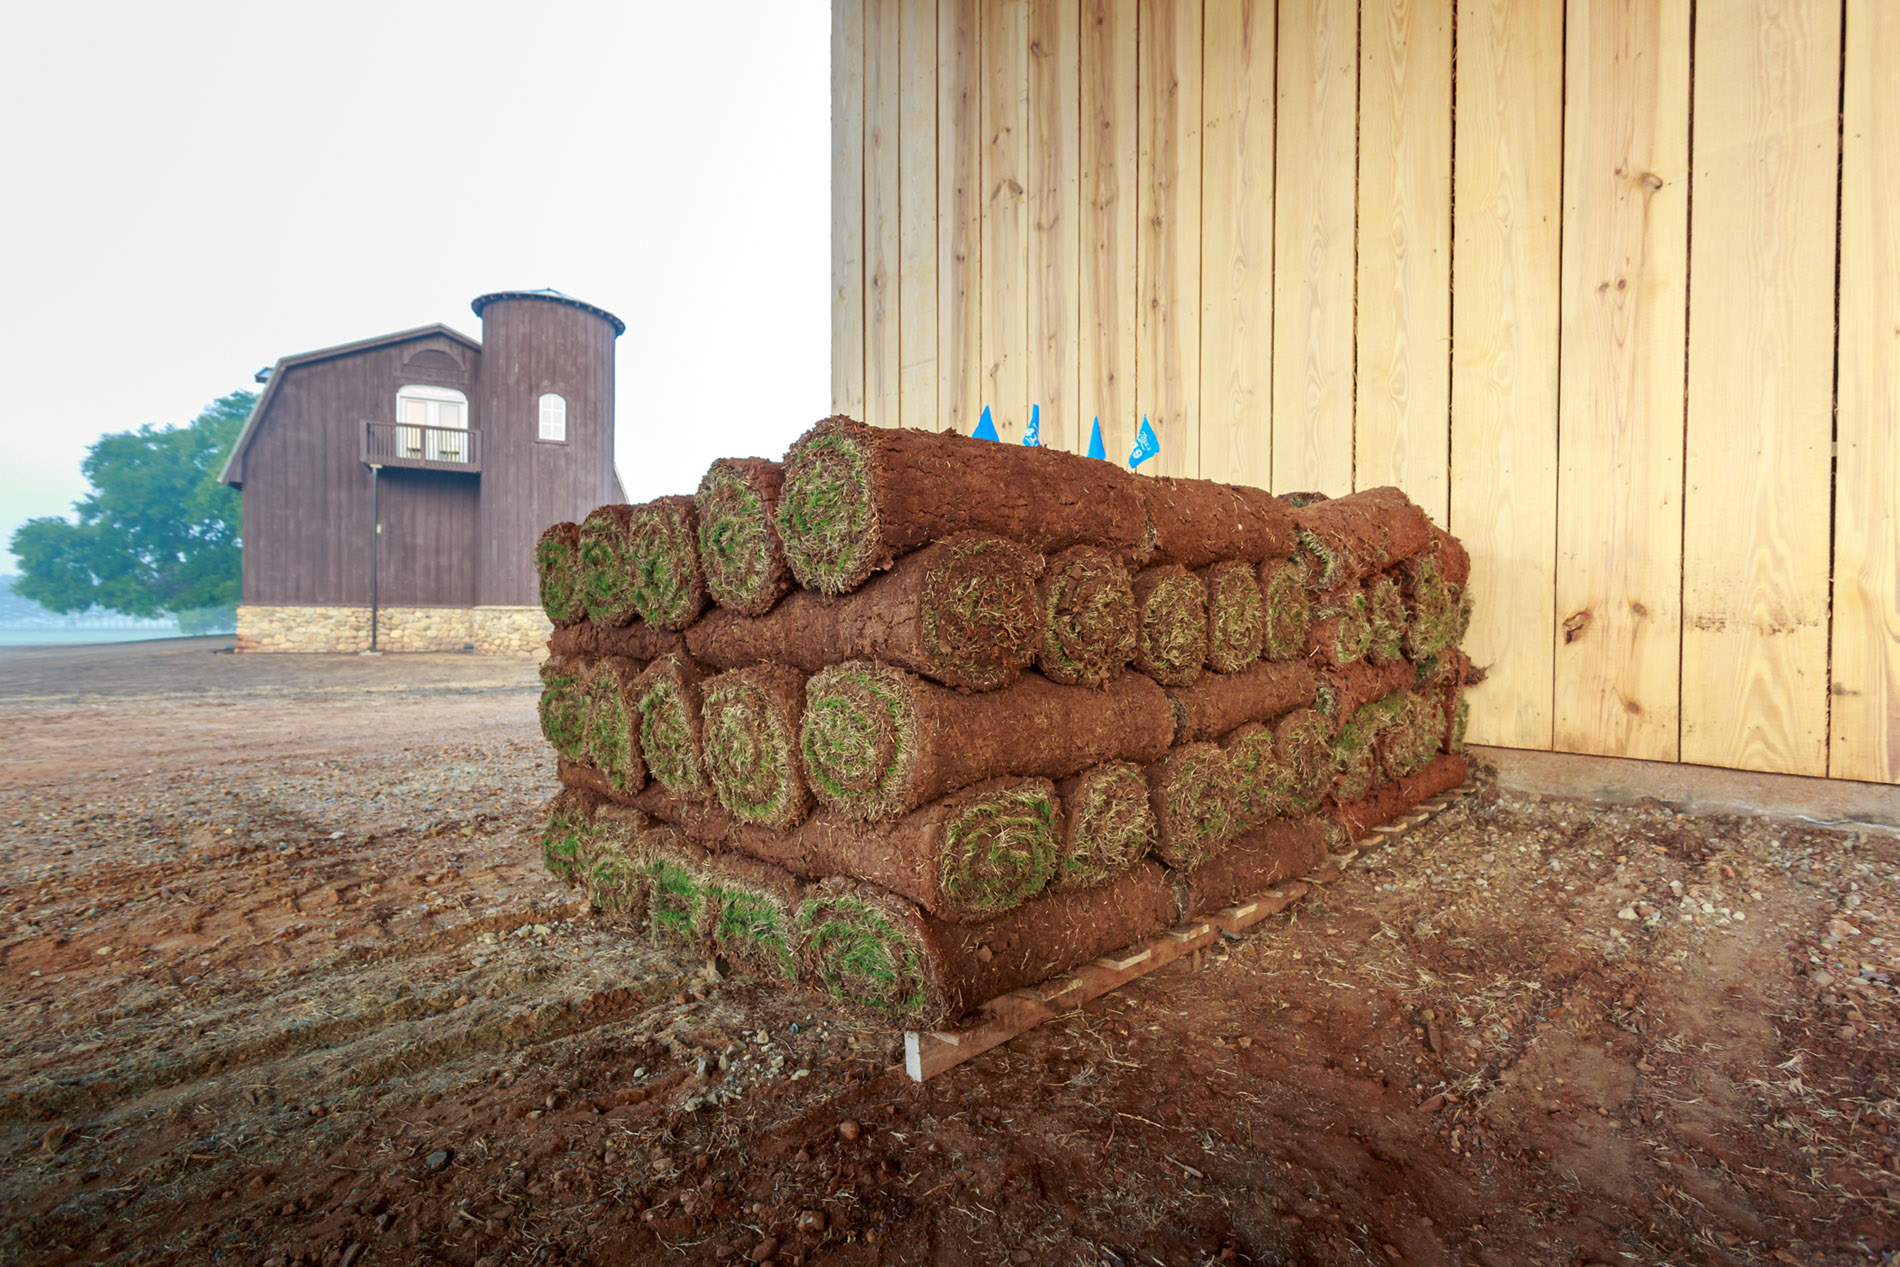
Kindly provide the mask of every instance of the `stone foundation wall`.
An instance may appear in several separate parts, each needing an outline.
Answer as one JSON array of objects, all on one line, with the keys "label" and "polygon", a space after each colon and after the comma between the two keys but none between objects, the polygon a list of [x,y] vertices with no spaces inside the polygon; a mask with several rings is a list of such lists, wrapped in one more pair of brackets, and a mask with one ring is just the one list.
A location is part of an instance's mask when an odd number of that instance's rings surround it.
[{"label": "stone foundation wall", "polygon": [[[541,652],[552,627],[538,607],[419,608],[385,607],[377,615],[377,649],[392,652],[435,652],[473,650],[485,654],[532,654]],[[238,606],[236,648],[240,652],[363,652],[370,648],[370,608],[362,607],[244,605]]]}]

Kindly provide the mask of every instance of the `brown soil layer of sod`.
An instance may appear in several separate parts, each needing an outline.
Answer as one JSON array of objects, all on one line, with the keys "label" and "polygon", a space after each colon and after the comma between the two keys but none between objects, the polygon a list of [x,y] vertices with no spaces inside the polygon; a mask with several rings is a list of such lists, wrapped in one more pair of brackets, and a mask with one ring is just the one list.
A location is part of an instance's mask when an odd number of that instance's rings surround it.
[{"label": "brown soil layer of sod", "polygon": [[607,626],[623,626],[638,617],[629,531],[633,506],[618,503],[603,505],[590,512],[579,527],[578,546],[583,604],[588,621]]},{"label": "brown soil layer of sod", "polygon": [[583,657],[591,659],[615,655],[645,663],[685,649],[684,635],[678,632],[661,630],[636,619],[624,626],[603,625],[590,620],[571,626],[554,630],[548,641],[549,654],[554,657]]},{"label": "brown soil layer of sod", "polygon": [[1075,546],[1051,556],[1038,587],[1038,641],[1035,665],[1050,680],[1067,685],[1101,686],[1128,664],[1135,654],[1138,619],[1130,572],[1114,553],[1097,547]]},{"label": "brown soil layer of sod", "polygon": [[1007,991],[1042,982],[1107,953],[1151,938],[1175,922],[1178,908],[1164,868],[1143,861],[1103,887],[1050,893],[980,925],[961,925],[937,919],[900,898],[863,885],[835,881],[809,889],[798,915],[803,976],[854,1010],[888,1024],[922,1027],[942,1024]]},{"label": "brown soil layer of sod", "polygon": [[708,602],[708,593],[698,551],[696,506],[692,497],[676,494],[629,508],[626,530],[628,560],[631,571],[631,598],[639,615],[646,623],[663,630],[683,630],[699,616]]},{"label": "brown soil layer of sod", "polygon": [[1379,667],[1362,661],[1338,668],[1322,670],[1317,676],[1315,705],[1330,721],[1335,729],[1364,706],[1413,685],[1417,675],[1417,669],[1405,661]]},{"label": "brown soil layer of sod", "polygon": [[696,658],[717,669],[778,661],[812,673],[844,659],[874,659],[894,664],[950,686],[986,691],[1005,685],[1034,659],[1037,637],[1037,585],[1043,562],[1036,552],[997,537],[968,533],[917,550],[852,593],[833,599],[805,589],[789,595],[764,616],[750,617],[727,611],[712,612],[686,632],[687,647]]},{"label": "brown soil layer of sod", "polygon": [[1173,562],[1197,570],[1221,560],[1241,560],[1255,565],[1270,557],[1284,557],[1292,553],[1296,540],[1293,512],[1284,502],[1261,489],[1201,479],[1161,476],[1141,482],[1142,503],[1153,526],[1156,547],[1152,562]]},{"label": "brown soil layer of sod", "polygon": [[756,974],[766,979],[789,982],[797,980],[795,915],[806,886],[784,869],[749,857],[727,853],[715,855],[709,860],[706,917],[714,951],[725,959],[731,971]]},{"label": "brown soil layer of sod", "polygon": [[1058,888],[1089,888],[1108,882],[1146,854],[1153,844],[1156,827],[1146,778],[1141,767],[1129,762],[1110,762],[1062,780],[1056,786],[1063,813],[1058,870],[1053,885]]},{"label": "brown soil layer of sod", "polygon": [[1426,514],[1397,488],[1379,487],[1297,508],[1291,513],[1297,525],[1300,549],[1313,563],[1312,587],[1318,592],[1329,592],[1345,585],[1355,585],[1423,551],[1434,542],[1434,528]]},{"label": "brown soil layer of sod", "polygon": [[1463,783],[1468,776],[1469,769],[1465,756],[1445,752],[1434,759],[1415,775],[1378,786],[1361,798],[1333,809],[1331,815],[1345,831],[1348,839],[1355,838],[1373,827],[1390,821],[1410,811],[1423,802]]},{"label": "brown soil layer of sod", "polygon": [[712,797],[692,802],[675,796],[657,781],[651,781],[639,792],[631,793],[615,788],[597,769],[561,759],[557,766],[557,779],[563,788],[644,813],[657,823],[679,828],[687,839],[710,847],[722,843],[736,826],[733,817]]},{"label": "brown soil layer of sod", "polygon": [[1212,743],[1191,743],[1172,750],[1146,770],[1156,823],[1156,838],[1151,852],[1171,867],[1186,868],[1198,865],[1221,850],[1238,831],[1239,821],[1231,763],[1223,749]]},{"label": "brown soil layer of sod", "polygon": [[1097,692],[1060,686],[1030,671],[1002,690],[973,694],[948,689],[895,668],[866,661],[850,661],[813,675],[808,685],[802,744],[807,776],[819,801],[864,818],[890,818],[923,806],[959,788],[999,776],[1063,778],[1110,760],[1150,763],[1166,751],[1172,739],[1173,722],[1165,692],[1143,676],[1125,673]]},{"label": "brown soil layer of sod", "polygon": [[1307,874],[1326,860],[1325,834],[1318,821],[1310,817],[1276,819],[1239,834],[1217,856],[1193,868],[1173,874],[1182,911],[1189,915],[1207,914],[1259,894],[1273,885]]},{"label": "brown soil layer of sod", "polygon": [[537,541],[535,553],[539,600],[545,614],[558,628],[573,624],[587,617],[579,556],[580,526],[570,522],[558,522],[546,529]]},{"label": "brown soil layer of sod", "polygon": [[1207,597],[1207,667],[1222,674],[1239,672],[1260,658],[1264,635],[1264,612],[1256,566],[1236,560],[1227,560],[1210,565],[1199,572]]},{"label": "brown soil layer of sod", "polygon": [[1165,686],[1190,686],[1201,674],[1207,651],[1207,593],[1200,577],[1175,563],[1141,570],[1134,578],[1133,587],[1138,616],[1136,650],[1133,667]]},{"label": "brown soil layer of sod", "polygon": [[637,685],[641,724],[640,741],[650,774],[676,796],[691,800],[705,799],[712,792],[703,761],[703,682],[709,675],[705,667],[686,655],[672,654],[653,661],[642,675]]},{"label": "brown soil layer of sod", "polygon": [[986,920],[1023,903],[1044,889],[1056,873],[1059,860],[1059,807],[1053,785],[1045,779],[997,779],[964,789],[892,822],[869,823],[832,811],[819,811],[792,832],[737,828],[728,836],[727,846],[810,879],[845,874],[897,893],[943,919],[955,922]]},{"label": "brown soil layer of sod", "polygon": [[907,552],[967,530],[989,533],[1017,541],[1046,554],[1084,543],[1135,554],[1143,548],[1147,523],[1137,479],[1107,463],[1056,450],[998,444],[949,433],[873,427],[837,416],[820,422],[790,446],[776,522],[787,559],[801,585],[830,595],[848,592]]},{"label": "brown soil layer of sod", "polygon": [[1307,707],[1314,703],[1317,678],[1312,668],[1303,661],[1276,663],[1260,661],[1235,674],[1204,675],[1193,686],[1170,688],[1167,695],[1175,725],[1174,740],[1176,744],[1216,739],[1249,722],[1265,722],[1293,709]]},{"label": "brown soil layer of sod", "polygon": [[793,584],[773,522],[783,478],[782,464],[762,458],[716,459],[702,479],[695,497],[700,558],[709,594],[723,608],[750,616],[764,615]]},{"label": "brown soil layer of sod", "polygon": [[791,666],[772,664],[731,671],[703,682],[704,765],[720,803],[741,822],[783,832],[800,823],[813,806],[799,751],[805,694],[805,675]]}]

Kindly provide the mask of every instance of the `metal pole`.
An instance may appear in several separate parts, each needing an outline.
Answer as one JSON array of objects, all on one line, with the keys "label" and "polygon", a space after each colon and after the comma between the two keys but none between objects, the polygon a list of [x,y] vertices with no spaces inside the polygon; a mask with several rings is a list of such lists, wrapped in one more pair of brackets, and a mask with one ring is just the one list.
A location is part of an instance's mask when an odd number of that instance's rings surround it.
[{"label": "metal pole", "polygon": [[381,529],[378,506],[380,465],[372,464],[372,539],[370,652],[377,653],[379,605],[378,583],[379,577],[379,548]]}]

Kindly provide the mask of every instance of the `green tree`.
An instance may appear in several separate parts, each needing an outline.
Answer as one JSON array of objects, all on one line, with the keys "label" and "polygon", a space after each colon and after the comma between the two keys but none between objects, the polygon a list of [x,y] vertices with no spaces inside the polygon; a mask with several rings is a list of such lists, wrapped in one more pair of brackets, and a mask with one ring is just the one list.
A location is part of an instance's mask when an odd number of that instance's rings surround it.
[{"label": "green tree", "polygon": [[97,606],[140,617],[234,609],[240,598],[240,501],[238,491],[217,481],[217,472],[257,398],[254,392],[240,391],[220,398],[183,427],[148,424],[136,430],[105,435],[90,447],[81,468],[93,490],[74,504],[76,522],[63,517],[36,517],[17,528],[9,543],[22,568],[13,592],[56,612],[76,612]]}]

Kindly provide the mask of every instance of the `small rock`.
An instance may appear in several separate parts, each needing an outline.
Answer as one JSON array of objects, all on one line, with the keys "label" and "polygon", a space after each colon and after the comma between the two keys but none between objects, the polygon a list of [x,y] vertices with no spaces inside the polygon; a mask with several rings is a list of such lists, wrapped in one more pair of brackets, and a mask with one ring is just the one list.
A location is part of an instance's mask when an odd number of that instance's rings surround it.
[{"label": "small rock", "polygon": [[1617,915],[1618,919],[1632,921],[1638,919],[1638,914],[1633,906],[1627,905],[1618,910]]},{"label": "small rock", "polygon": [[747,1255],[753,1262],[762,1263],[774,1257],[778,1251],[780,1243],[776,1237],[768,1237],[752,1248]]},{"label": "small rock", "polygon": [[429,1154],[424,1163],[426,1169],[432,1173],[440,1172],[448,1166],[455,1156],[454,1149],[442,1148]]},{"label": "small rock", "polygon": [[801,1212],[797,1222],[797,1230],[802,1233],[822,1233],[826,1227],[826,1214],[821,1210],[809,1209]]},{"label": "small rock", "polygon": [[466,995],[462,995],[455,1000],[453,1004],[454,1008],[459,1009],[467,1006],[471,1001],[470,997]]},{"label": "small rock", "polygon": [[861,1135],[861,1126],[857,1121],[847,1119],[838,1125],[838,1134],[847,1141],[856,1141]]},{"label": "small rock", "polygon": [[1838,1037],[1843,1040],[1852,1040],[1858,1037],[1858,1031],[1852,1024],[1847,1025],[1843,1025],[1838,1032]]},{"label": "small rock", "polygon": [[993,959],[993,953],[988,945],[979,946],[976,957],[981,962],[987,964]]},{"label": "small rock", "polygon": [[1832,973],[1822,969],[1811,974],[1810,981],[1818,987],[1823,988],[1830,986],[1836,981]]}]

